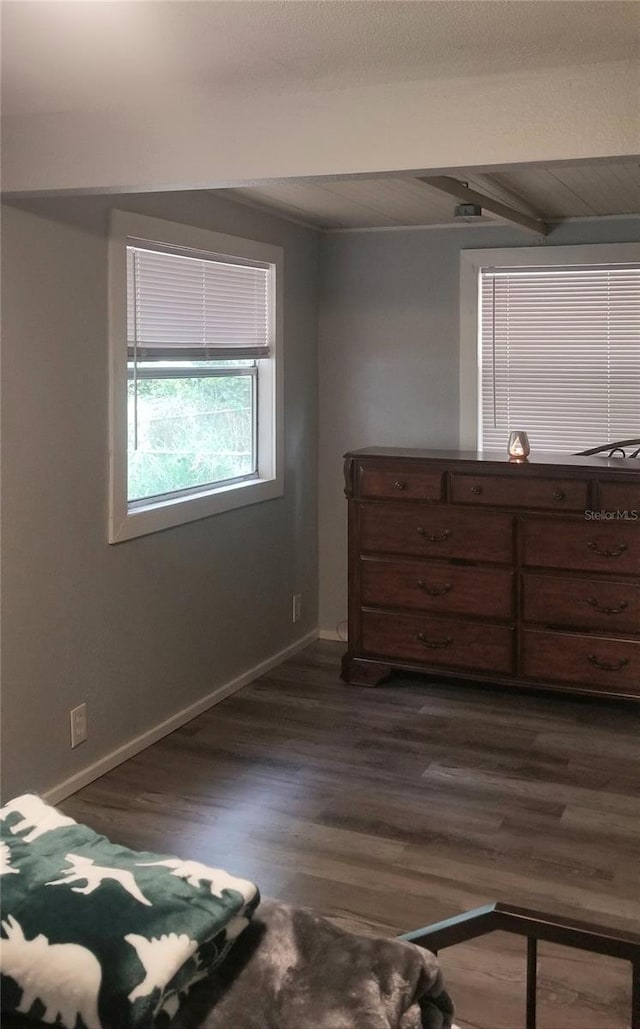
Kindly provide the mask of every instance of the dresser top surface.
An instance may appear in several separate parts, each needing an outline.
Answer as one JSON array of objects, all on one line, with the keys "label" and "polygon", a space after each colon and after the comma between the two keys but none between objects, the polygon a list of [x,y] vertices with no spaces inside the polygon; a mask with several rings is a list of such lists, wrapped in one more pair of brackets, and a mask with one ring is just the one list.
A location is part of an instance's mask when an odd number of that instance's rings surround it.
[{"label": "dresser top surface", "polygon": [[526,461],[513,461],[505,451],[489,451],[437,450],[413,448],[367,447],[347,452],[344,458],[378,458],[426,460],[435,462],[483,465],[513,470],[514,474],[527,468],[582,468],[593,471],[609,470],[640,475],[640,460],[632,458],[609,457],[605,456],[589,457],[547,453],[530,454]]}]

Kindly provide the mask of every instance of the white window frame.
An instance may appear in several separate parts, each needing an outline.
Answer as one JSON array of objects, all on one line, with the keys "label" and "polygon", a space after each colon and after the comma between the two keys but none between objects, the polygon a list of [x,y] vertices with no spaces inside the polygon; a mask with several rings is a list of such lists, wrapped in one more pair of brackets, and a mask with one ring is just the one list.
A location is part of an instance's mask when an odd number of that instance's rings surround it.
[{"label": "white window frame", "polygon": [[545,246],[471,250],[461,250],[460,279],[459,419],[459,447],[463,450],[477,451],[480,434],[479,382],[480,378],[480,320],[479,315],[480,273],[482,268],[490,267],[557,266],[594,265],[636,263],[640,260],[640,242],[615,244],[594,244],[563,246]]},{"label": "white window frame", "polygon": [[[111,544],[282,496],[284,488],[283,325],[283,249],[277,246],[118,210],[111,210],[108,257],[109,271],[109,502],[108,539]],[[258,360],[257,413],[257,478],[218,486],[214,484],[190,493],[129,503],[127,488],[127,393],[128,371],[127,348],[127,245],[150,243],[197,250],[220,259],[233,258],[266,263],[271,267],[272,315],[270,356]]]}]

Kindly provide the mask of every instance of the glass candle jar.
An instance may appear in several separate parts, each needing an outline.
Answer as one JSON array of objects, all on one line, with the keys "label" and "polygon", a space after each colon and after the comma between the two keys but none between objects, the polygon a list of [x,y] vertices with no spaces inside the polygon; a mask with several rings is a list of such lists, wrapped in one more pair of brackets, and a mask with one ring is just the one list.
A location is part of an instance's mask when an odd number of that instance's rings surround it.
[{"label": "glass candle jar", "polygon": [[526,432],[519,430],[510,432],[508,447],[508,451],[510,459],[516,461],[525,461],[530,453],[530,445]]}]

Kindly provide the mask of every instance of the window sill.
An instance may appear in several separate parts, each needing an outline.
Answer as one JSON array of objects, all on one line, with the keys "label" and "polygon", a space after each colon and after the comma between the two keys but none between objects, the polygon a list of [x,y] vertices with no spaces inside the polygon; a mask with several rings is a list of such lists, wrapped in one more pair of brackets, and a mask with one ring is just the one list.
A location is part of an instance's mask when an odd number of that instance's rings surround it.
[{"label": "window sill", "polygon": [[109,532],[109,543],[117,543],[191,522],[279,497],[283,495],[283,485],[278,478],[252,480],[216,488],[185,496],[165,499],[147,504],[137,504],[121,512],[114,512],[110,521]]}]

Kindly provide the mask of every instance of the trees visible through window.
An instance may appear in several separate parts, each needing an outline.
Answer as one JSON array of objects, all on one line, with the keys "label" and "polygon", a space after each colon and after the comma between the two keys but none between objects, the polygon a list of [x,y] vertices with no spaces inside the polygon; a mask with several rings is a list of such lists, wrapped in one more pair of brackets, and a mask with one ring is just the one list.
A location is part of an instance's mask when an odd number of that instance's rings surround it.
[{"label": "trees visible through window", "polygon": [[184,362],[130,365],[128,388],[128,500],[132,502],[216,483],[229,482],[257,475],[255,440],[256,394],[255,383],[257,368],[255,360],[235,363],[210,363]]}]

